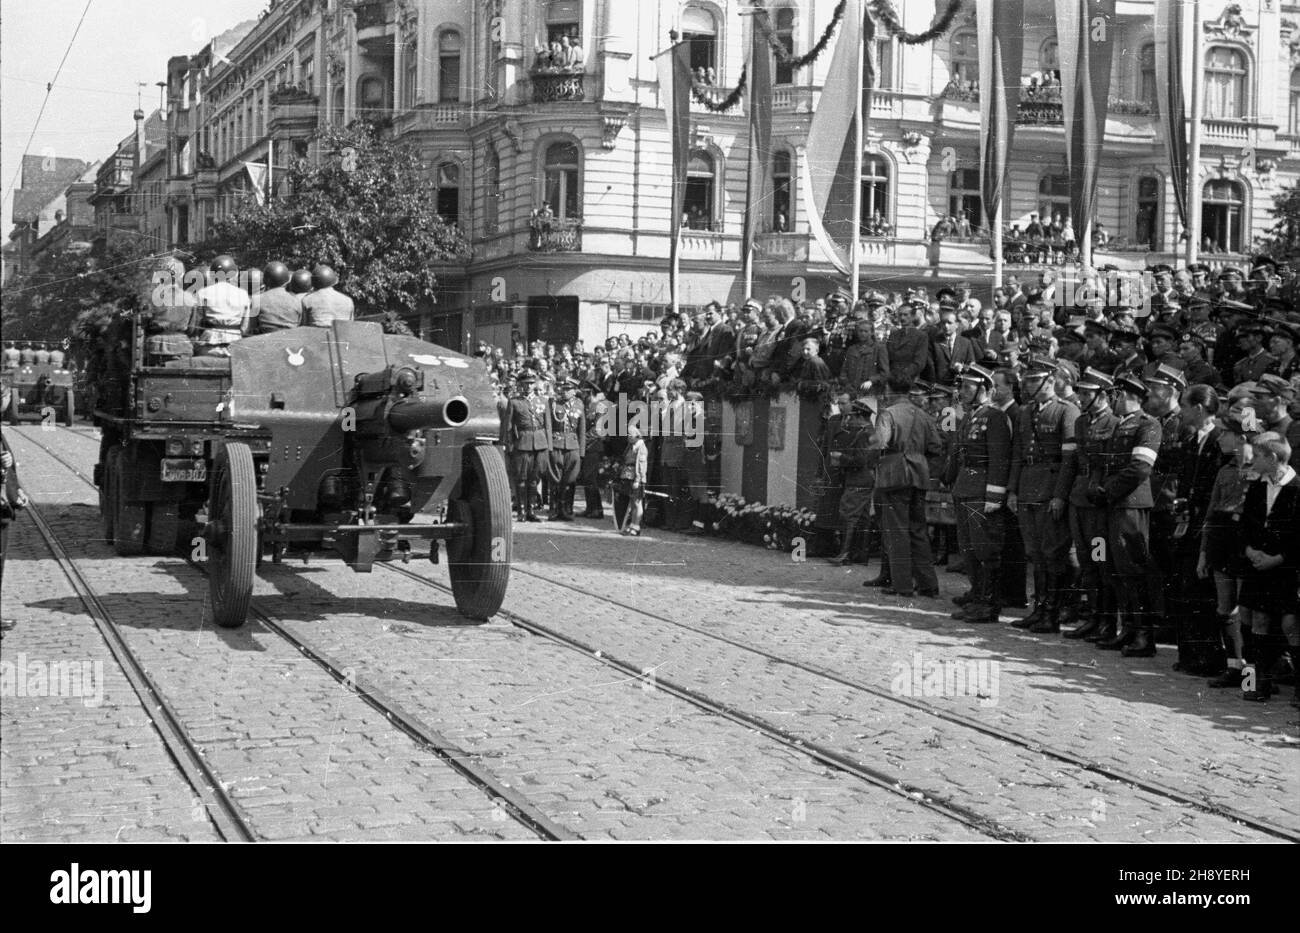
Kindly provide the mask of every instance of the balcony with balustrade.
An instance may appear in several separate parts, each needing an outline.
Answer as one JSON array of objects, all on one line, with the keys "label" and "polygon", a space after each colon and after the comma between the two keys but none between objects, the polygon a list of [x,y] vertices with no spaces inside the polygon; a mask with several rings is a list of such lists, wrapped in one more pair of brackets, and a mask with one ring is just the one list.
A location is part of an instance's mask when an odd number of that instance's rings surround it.
[{"label": "balcony with balustrade", "polygon": [[469,112],[469,105],[464,103],[450,102],[449,103],[421,104],[400,110],[392,117],[396,134],[400,136],[410,133],[457,130],[465,127]]},{"label": "balcony with balustrade", "polygon": [[582,252],[582,222],[580,218],[550,218],[548,219],[535,219],[529,226],[528,250],[535,252]]},{"label": "balcony with balustrade", "polygon": [[586,100],[585,73],[577,71],[554,70],[543,69],[531,71],[530,80],[532,87],[532,102],[539,104],[580,102]]}]

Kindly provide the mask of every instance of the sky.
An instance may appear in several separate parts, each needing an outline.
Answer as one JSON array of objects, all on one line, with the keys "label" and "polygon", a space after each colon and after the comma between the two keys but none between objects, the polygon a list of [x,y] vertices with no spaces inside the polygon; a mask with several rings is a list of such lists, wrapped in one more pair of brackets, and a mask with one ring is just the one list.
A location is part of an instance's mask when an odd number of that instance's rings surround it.
[{"label": "sky", "polygon": [[23,152],[94,161],[104,159],[133,128],[132,114],[140,99],[147,115],[160,104],[160,91],[155,82],[164,81],[169,57],[197,53],[212,37],[242,21],[254,17],[267,6],[267,0],[91,0],[88,9],[29,147],[27,143],[46,93],[86,6],[86,0],[0,0],[0,182],[4,191],[0,215],[0,241],[11,229],[12,188],[22,181],[16,177]]}]

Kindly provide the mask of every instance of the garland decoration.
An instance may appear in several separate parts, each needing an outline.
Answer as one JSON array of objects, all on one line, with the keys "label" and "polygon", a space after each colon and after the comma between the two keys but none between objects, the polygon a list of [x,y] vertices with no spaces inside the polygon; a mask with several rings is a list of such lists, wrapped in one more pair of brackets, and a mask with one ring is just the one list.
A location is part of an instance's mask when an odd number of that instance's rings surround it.
[{"label": "garland decoration", "polygon": [[762,31],[767,43],[780,63],[797,70],[812,64],[818,60],[830,41],[842,18],[848,0],[840,0],[833,12],[831,20],[817,43],[804,56],[794,56],[781,42],[770,25],[768,11],[762,6],[762,0],[751,0],[751,4],[755,11],[754,21]]},{"label": "garland decoration", "polygon": [[887,32],[904,44],[914,45],[928,42],[947,32],[963,5],[963,0],[950,0],[946,8],[935,21],[931,28],[921,33],[912,34],[905,31],[891,0],[870,0],[869,8]]},{"label": "garland decoration", "polygon": [[692,82],[691,87],[691,93],[694,100],[711,112],[720,113],[731,109],[739,102],[744,93],[747,83],[747,70],[743,67],[737,85],[723,100],[716,102],[710,99],[700,88],[696,83]]}]

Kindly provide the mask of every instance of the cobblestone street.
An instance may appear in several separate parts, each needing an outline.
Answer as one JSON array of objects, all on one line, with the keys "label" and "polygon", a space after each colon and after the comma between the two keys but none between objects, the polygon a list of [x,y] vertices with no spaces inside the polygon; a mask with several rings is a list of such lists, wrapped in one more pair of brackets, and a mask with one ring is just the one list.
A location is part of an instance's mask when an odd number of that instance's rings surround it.
[{"label": "cobblestone street", "polygon": [[[772,839],[1270,842],[1280,836],[1189,804],[1190,800],[1299,833],[1294,710],[1283,702],[1244,705],[1236,692],[1199,689],[1171,669],[1172,653],[1134,660],[1002,626],[964,626],[949,619],[946,599],[900,601],[861,588],[862,573],[740,545],[648,530],[640,539],[619,538],[606,521],[516,526],[515,567],[504,613],[486,624],[468,624],[424,578],[445,585],[445,566],[414,561],[407,576],[385,569],[363,576],[326,559],[261,567],[254,608],[314,644],[477,760],[562,829],[586,839]],[[9,431],[34,500],[175,710],[199,750],[262,839],[532,839],[493,801],[262,624],[216,630],[202,617],[207,587],[200,570],[177,558],[119,558],[99,540],[94,490],[38,444],[90,474],[97,448],[88,432]],[[0,661],[41,666],[92,662],[103,698],[5,695],[0,732],[0,840],[214,839],[213,827],[29,518],[13,529],[3,612],[19,625],[5,637]],[[934,664],[971,672],[970,680],[925,689]],[[737,722],[690,701],[698,694],[747,718]],[[570,640],[566,645],[514,624],[537,623]],[[944,598],[959,591],[963,577],[941,572]],[[640,677],[606,665],[609,658],[627,663]]]}]

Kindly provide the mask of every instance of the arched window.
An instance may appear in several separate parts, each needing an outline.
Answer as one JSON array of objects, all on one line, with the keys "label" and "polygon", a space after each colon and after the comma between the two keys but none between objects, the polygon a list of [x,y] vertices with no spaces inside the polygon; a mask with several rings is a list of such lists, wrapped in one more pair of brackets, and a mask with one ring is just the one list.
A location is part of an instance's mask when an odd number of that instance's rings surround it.
[{"label": "arched window", "polygon": [[458,102],[460,98],[461,46],[461,35],[458,31],[448,29],[439,33],[439,80],[439,102]]},{"label": "arched window", "polygon": [[1300,68],[1296,68],[1291,72],[1288,120],[1288,132],[1293,135],[1300,135]]},{"label": "arched window", "polygon": [[1243,216],[1245,211],[1244,188],[1239,182],[1219,178],[1206,183],[1203,189],[1202,206],[1202,249],[1211,252],[1217,251],[1240,252],[1242,245]]},{"label": "arched window", "polygon": [[1038,205],[1040,222],[1045,227],[1058,213],[1063,220],[1070,217],[1070,180],[1068,175],[1046,175],[1040,180]]},{"label": "arched window", "polygon": [[1038,64],[1038,69],[1045,75],[1049,75],[1059,80],[1060,75],[1059,68],[1059,47],[1057,39],[1053,37],[1043,42],[1040,48]]},{"label": "arched window", "polygon": [[687,6],[683,12],[681,24],[683,41],[689,43],[690,65],[693,73],[699,78],[712,72],[715,80],[719,65],[718,44],[718,28],[714,15],[710,10],[697,6]]},{"label": "arched window", "polygon": [[361,78],[358,85],[358,97],[360,114],[373,120],[385,116],[386,107],[387,87],[385,80],[380,76],[369,75]]},{"label": "arched window", "polygon": [[412,40],[403,47],[403,106],[409,108],[416,106],[418,95],[418,47],[416,41]]},{"label": "arched window", "polygon": [[460,221],[459,213],[460,199],[460,170],[458,165],[452,162],[443,162],[438,165],[437,172],[437,213],[450,224],[458,225]]},{"label": "arched window", "polygon": [[[788,53],[793,54],[794,48],[794,36],[795,10],[787,7],[779,9],[776,13],[774,31],[779,43]],[[778,59],[775,66],[774,77],[774,83],[778,85],[788,85],[794,83],[794,70],[792,66],[782,62]],[[752,28],[758,28],[756,24]]]},{"label": "arched window", "polygon": [[878,229],[881,222],[890,223],[889,202],[889,166],[883,157],[869,154],[863,157],[861,184],[861,200],[860,231],[865,233]]},{"label": "arched window", "polygon": [[495,149],[489,148],[485,159],[484,178],[484,190],[485,194],[484,213],[485,233],[489,235],[497,233],[499,226],[499,208],[501,195],[500,174],[500,159]]},{"label": "arched window", "polygon": [[1138,184],[1135,241],[1152,250],[1160,250],[1160,216],[1159,209],[1161,182],[1157,177],[1144,177],[1139,179]]},{"label": "arched window", "polygon": [[1139,71],[1137,89],[1137,98],[1151,105],[1153,109],[1157,106],[1157,93],[1155,47],[1153,43],[1147,43],[1141,47],[1139,55]]},{"label": "arched window", "polygon": [[685,225],[692,229],[715,230],[717,181],[716,176],[716,164],[712,155],[705,150],[692,150],[688,165],[686,189],[683,205]]},{"label": "arched window", "polygon": [[965,88],[972,89],[977,88],[979,79],[978,64],[978,49],[976,33],[968,29],[954,35],[950,44],[949,62],[952,81]]},{"label": "arched window", "polygon": [[345,100],[345,89],[342,87],[337,87],[333,92],[333,101],[331,111],[331,120],[333,123],[340,124],[344,122]]},{"label": "arched window", "polygon": [[949,201],[948,213],[953,217],[959,219],[964,215],[972,231],[982,227],[982,205],[980,185],[980,172],[978,168],[972,169],[959,169],[952,172],[950,176]]},{"label": "arched window", "polygon": [[773,201],[772,220],[772,231],[779,233],[791,232],[793,226],[791,193],[792,187],[792,162],[789,150],[780,149],[772,153],[772,197]]},{"label": "arched window", "polygon": [[560,141],[549,144],[545,151],[543,170],[543,200],[547,203],[556,218],[574,220],[581,219],[580,171],[581,155],[579,148],[575,143]]},{"label": "arched window", "polygon": [[581,31],[582,9],[581,0],[549,0],[546,10],[547,43],[559,42],[566,37],[576,43],[580,40]]},{"label": "arched window", "polygon": [[1221,119],[1238,119],[1245,116],[1247,108],[1246,92],[1248,71],[1244,52],[1224,46],[1212,46],[1207,50],[1205,78],[1205,117]]}]

